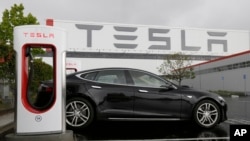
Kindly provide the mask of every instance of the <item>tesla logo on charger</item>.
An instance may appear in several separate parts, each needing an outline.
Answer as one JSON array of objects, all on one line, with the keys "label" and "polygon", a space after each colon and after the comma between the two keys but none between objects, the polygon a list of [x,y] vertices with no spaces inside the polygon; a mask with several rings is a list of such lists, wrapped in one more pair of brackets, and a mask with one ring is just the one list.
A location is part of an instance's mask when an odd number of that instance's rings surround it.
[{"label": "tesla logo on charger", "polygon": [[24,37],[33,38],[43,38],[48,39],[46,38],[52,39],[56,38],[55,37],[54,33],[50,33],[36,32],[25,32],[23,33]]},{"label": "tesla logo on charger", "polygon": [[35,117],[35,121],[38,122],[42,121],[42,116],[38,115],[36,116]]}]

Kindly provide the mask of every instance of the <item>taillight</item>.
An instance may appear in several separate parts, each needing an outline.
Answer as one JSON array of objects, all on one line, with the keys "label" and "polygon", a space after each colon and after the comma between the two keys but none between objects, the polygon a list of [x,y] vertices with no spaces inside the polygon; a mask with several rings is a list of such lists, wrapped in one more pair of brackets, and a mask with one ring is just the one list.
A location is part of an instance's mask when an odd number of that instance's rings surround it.
[{"label": "taillight", "polygon": [[46,86],[45,91],[50,93],[51,91],[52,93],[53,89],[52,87],[47,87]]},{"label": "taillight", "polygon": [[53,87],[50,87],[44,84],[40,84],[39,89],[39,91],[48,93],[52,93],[53,91]]}]

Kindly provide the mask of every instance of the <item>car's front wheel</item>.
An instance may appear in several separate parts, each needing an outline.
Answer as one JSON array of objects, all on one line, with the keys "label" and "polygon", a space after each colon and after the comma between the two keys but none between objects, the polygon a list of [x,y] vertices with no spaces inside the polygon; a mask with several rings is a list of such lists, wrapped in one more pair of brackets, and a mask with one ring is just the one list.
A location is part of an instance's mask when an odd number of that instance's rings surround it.
[{"label": "car's front wheel", "polygon": [[79,97],[69,99],[66,103],[66,122],[68,127],[71,128],[75,129],[84,128],[86,127],[93,121],[94,117],[94,112],[93,107],[86,99]]},{"label": "car's front wheel", "polygon": [[194,111],[194,119],[197,124],[201,127],[206,128],[211,128],[215,126],[219,123],[220,117],[221,115],[220,110],[217,104],[214,102],[210,100],[206,100],[199,102]]}]

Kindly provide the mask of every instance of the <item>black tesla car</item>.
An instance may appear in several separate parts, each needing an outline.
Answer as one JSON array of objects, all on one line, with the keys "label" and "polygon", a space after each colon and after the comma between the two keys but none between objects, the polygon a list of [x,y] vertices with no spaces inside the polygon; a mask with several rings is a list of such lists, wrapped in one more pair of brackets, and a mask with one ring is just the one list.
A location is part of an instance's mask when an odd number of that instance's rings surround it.
[{"label": "black tesla car", "polygon": [[[91,124],[94,120],[125,121],[172,121],[189,120],[204,128],[211,128],[224,121],[227,119],[227,105],[224,99],[220,96],[212,93],[194,90],[194,89],[186,87],[180,87],[156,75],[146,71],[128,68],[105,68],[101,69],[97,69],[77,72],[66,76],[66,92],[67,96],[66,109],[66,122],[68,127],[73,128],[84,128]],[[52,81],[45,81],[40,86],[39,91],[39,95],[43,95],[52,91],[51,85]]]}]

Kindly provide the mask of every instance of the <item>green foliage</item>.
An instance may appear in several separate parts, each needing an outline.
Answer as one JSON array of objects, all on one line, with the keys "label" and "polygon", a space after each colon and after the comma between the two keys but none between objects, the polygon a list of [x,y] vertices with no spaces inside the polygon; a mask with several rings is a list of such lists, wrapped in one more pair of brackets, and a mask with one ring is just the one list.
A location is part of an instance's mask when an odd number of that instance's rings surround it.
[{"label": "green foliage", "polygon": [[8,45],[5,45],[7,44],[3,41],[5,40],[0,39],[0,50],[1,48],[0,53],[0,57],[7,57],[8,52],[9,54],[10,49]]},{"label": "green foliage", "polygon": [[37,92],[37,90],[41,82],[41,81],[48,80],[52,79],[53,77],[53,70],[52,66],[49,65],[42,61],[42,59],[35,59],[33,63],[34,71],[34,73],[30,89],[33,92]]},{"label": "green foliage", "polygon": [[32,48],[32,52],[33,56],[42,55],[40,54],[45,54],[46,53],[43,49],[39,48]]},{"label": "green foliage", "polygon": [[192,62],[190,58],[186,55],[182,53],[177,53],[167,56],[163,63],[162,63],[158,69],[158,71],[164,75],[168,79],[174,80],[176,81],[181,85],[182,80],[185,79],[194,79],[195,77],[195,73],[194,75],[193,69],[194,68],[190,67]]},{"label": "green foliage", "polygon": [[20,5],[14,4],[14,6],[12,6],[10,10],[8,10],[6,9],[3,13],[2,21],[0,25],[0,39],[4,41],[5,41],[5,43],[9,42],[10,45],[13,46],[13,31],[15,26],[23,25],[40,24],[36,21],[38,20],[31,14],[30,13],[26,16],[24,16],[23,9],[24,11],[24,7],[21,3]]},{"label": "green foliage", "polygon": [[243,92],[233,91],[219,90],[214,91],[216,90],[210,90],[210,92],[212,92],[222,96],[234,96],[232,95],[241,96],[245,96],[245,93]]},{"label": "green foliage", "polygon": [[15,53],[13,47],[13,31],[15,26],[24,25],[30,25],[39,24],[37,21],[36,17],[29,13],[26,17],[24,14],[24,7],[22,4],[16,5],[18,4],[14,4],[9,11],[7,8],[3,13],[2,20],[0,24],[0,58],[4,58],[5,62],[1,63],[0,64],[0,79],[6,79],[4,80],[14,81],[15,77]]}]

